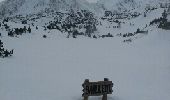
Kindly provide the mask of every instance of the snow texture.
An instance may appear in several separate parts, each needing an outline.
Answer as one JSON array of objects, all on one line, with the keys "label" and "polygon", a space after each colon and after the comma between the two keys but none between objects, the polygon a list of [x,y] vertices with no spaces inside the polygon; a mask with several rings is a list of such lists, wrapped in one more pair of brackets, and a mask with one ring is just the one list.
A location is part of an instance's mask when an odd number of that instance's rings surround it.
[{"label": "snow texture", "polygon": [[[38,19],[33,23],[38,26],[38,31],[31,25],[32,32],[29,34],[25,34],[21,36],[13,37],[8,37],[5,29],[1,27],[0,30],[1,35],[0,38],[3,41],[5,48],[14,49],[14,55],[8,58],[0,58],[0,100],[82,100],[82,84],[86,78],[91,80],[89,81],[101,81],[105,78],[109,78],[114,84],[113,90],[114,90],[112,95],[108,95],[108,100],[170,100],[170,37],[170,31],[157,28],[157,25],[149,26],[149,22],[156,18],[161,17],[164,9],[160,8],[149,12],[146,17],[142,17],[147,3],[152,3],[152,6],[158,6],[159,2],[163,2],[166,0],[155,0],[155,2],[140,0],[116,0],[106,0],[110,2],[104,2],[105,0],[98,1],[97,4],[90,4],[85,1],[81,0],[77,2],[80,4],[78,7],[89,9],[93,12],[96,11],[103,12],[105,7],[110,10],[114,10],[120,7],[125,10],[130,10],[130,12],[138,12],[142,14],[136,18],[128,19],[122,19],[121,22],[125,22],[118,29],[108,28],[118,24],[108,22],[104,20],[98,19],[102,25],[98,25],[96,34],[101,35],[110,33],[115,37],[111,38],[104,38],[95,39],[82,36],[75,39],[73,38],[66,38],[68,33],[63,33],[57,30],[50,30],[44,31],[43,25],[52,17],[47,17]],[[49,2],[54,1],[48,0],[21,0],[7,0],[2,2],[0,6],[9,14],[9,9],[14,14],[37,13],[43,9],[51,7]],[[138,34],[133,37],[128,37],[124,38],[116,35],[120,33],[135,32],[138,28],[149,31],[147,34]],[[12,28],[24,28],[23,24],[19,23],[13,21],[5,22]],[[70,0],[63,0],[60,4],[63,8],[68,7],[64,1],[70,5],[69,8],[75,4]],[[99,100],[103,98],[99,96],[100,97],[90,97],[89,100]],[[123,39],[130,39],[133,41],[124,44]],[[11,4],[16,7],[7,7]],[[45,34],[47,38],[41,37]],[[30,22],[26,26],[30,26]],[[115,6],[116,4],[116,8],[111,8]],[[56,1],[61,1],[61,0],[53,0]],[[39,6],[35,5],[39,3]],[[123,8],[121,5],[122,2]]]},{"label": "snow texture", "polygon": [[[86,78],[90,79],[90,81],[99,81],[106,77],[113,81],[114,85],[113,90],[114,90],[113,95],[109,95],[109,100],[145,100],[161,100],[159,99],[170,100],[170,86],[169,82],[170,74],[170,65],[169,61],[170,57],[170,40],[168,37],[170,36],[169,31],[157,30],[153,30],[147,37],[139,39],[134,42],[130,44],[126,44],[121,42],[116,39],[103,39],[96,40],[87,38],[71,39],[65,39],[61,37],[51,38],[46,39],[40,38],[40,36],[36,34],[32,35],[27,35],[21,38],[8,38],[2,39],[6,44],[8,48],[14,48],[15,52],[14,56],[10,58],[0,59],[0,100],[57,100],[61,99],[66,100],[81,100],[82,89],[81,85]],[[96,100],[101,99],[101,97],[91,98],[89,99]]]}]

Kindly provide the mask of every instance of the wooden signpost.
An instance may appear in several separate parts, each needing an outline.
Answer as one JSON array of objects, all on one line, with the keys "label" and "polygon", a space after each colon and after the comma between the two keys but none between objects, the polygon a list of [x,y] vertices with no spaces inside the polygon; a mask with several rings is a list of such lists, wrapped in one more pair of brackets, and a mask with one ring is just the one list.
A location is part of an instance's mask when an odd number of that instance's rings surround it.
[{"label": "wooden signpost", "polygon": [[82,85],[83,87],[83,92],[82,96],[84,97],[84,100],[88,100],[88,96],[99,96],[103,95],[103,96],[102,100],[107,100],[107,94],[112,94],[113,90],[112,91],[113,84],[111,80],[110,82],[108,78],[104,78],[104,81],[93,82],[89,82],[89,79],[86,79]]}]

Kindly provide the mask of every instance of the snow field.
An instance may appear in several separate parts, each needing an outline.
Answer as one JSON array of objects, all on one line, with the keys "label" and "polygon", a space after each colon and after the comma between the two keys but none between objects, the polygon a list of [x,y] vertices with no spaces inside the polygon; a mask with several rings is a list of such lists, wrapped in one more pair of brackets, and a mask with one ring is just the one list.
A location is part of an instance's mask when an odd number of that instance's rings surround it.
[{"label": "snow field", "polygon": [[[44,39],[38,34],[30,35],[32,34],[25,35],[20,38],[2,38],[7,47],[14,48],[15,54],[10,58],[0,59],[0,100],[62,100],[82,100],[81,93],[82,95],[82,89],[81,85],[84,81],[84,79],[88,78],[92,81],[99,81],[106,77],[113,81],[114,85],[113,90],[114,90],[113,95],[109,95],[109,100],[161,100],[159,99],[169,100],[170,87],[169,83],[170,73],[170,65],[169,61],[170,57],[170,45],[169,32],[161,30],[155,30],[147,36],[139,39],[129,44],[124,43],[119,41],[115,38],[99,39],[79,38],[75,39],[51,38]],[[91,100],[97,100],[101,99],[101,97],[90,97]]]}]

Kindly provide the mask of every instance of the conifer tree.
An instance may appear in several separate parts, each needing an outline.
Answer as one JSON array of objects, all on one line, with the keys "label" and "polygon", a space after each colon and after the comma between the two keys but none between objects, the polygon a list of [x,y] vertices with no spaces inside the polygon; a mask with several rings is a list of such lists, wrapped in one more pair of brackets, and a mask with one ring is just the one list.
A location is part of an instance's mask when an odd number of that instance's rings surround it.
[{"label": "conifer tree", "polygon": [[0,39],[0,57],[4,57],[3,58],[5,57],[12,56],[13,52],[13,50],[9,51],[4,49],[3,47],[3,43]]},{"label": "conifer tree", "polygon": [[0,57],[2,57],[4,52],[2,51],[4,51],[3,48],[3,43],[0,39]]},{"label": "conifer tree", "polygon": [[165,9],[163,13],[162,12],[162,16],[165,20],[167,17],[167,13]]},{"label": "conifer tree", "polygon": [[31,29],[29,25],[28,32],[31,33]]}]

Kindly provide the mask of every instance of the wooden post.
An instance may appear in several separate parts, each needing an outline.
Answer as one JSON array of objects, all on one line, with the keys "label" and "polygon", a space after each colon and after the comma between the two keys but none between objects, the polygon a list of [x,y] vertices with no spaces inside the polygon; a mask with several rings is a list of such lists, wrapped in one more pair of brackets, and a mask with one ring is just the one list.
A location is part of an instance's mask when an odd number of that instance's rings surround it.
[{"label": "wooden post", "polygon": [[84,100],[88,100],[88,96],[84,96]]},{"label": "wooden post", "polygon": [[84,83],[89,83],[89,79],[85,79]]},{"label": "wooden post", "polygon": [[102,100],[107,100],[107,94],[103,94]]},{"label": "wooden post", "polygon": [[[102,99],[103,100],[107,100],[107,93],[104,93]],[[104,81],[109,81],[109,79],[108,78],[104,78]]]},{"label": "wooden post", "polygon": [[[87,83],[89,83],[89,79],[85,79],[84,84]],[[88,96],[85,95],[84,98],[84,100],[88,100]]]}]

